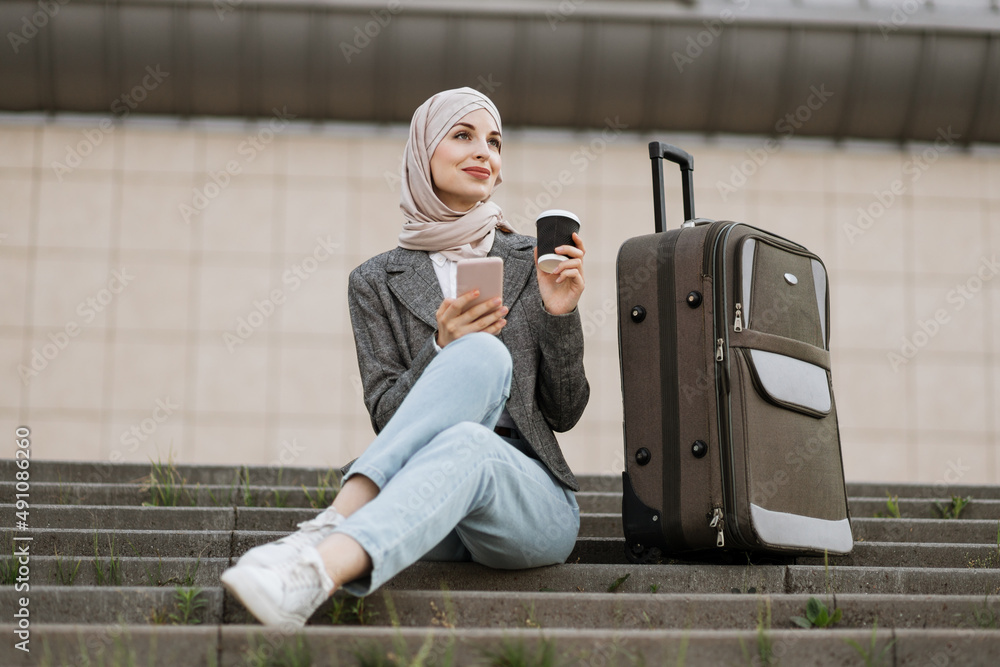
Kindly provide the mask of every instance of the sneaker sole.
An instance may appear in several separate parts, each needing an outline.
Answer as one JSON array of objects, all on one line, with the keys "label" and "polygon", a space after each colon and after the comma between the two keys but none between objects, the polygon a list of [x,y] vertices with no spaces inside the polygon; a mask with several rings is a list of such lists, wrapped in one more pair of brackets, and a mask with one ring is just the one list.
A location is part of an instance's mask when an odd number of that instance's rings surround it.
[{"label": "sneaker sole", "polygon": [[233,567],[224,572],[220,577],[221,582],[228,591],[241,602],[246,609],[265,626],[286,628],[290,627],[297,628],[303,627],[307,619],[295,614],[284,614],[275,608],[275,604],[260,585],[261,578],[269,576],[268,572],[263,569],[247,565],[242,567]]}]

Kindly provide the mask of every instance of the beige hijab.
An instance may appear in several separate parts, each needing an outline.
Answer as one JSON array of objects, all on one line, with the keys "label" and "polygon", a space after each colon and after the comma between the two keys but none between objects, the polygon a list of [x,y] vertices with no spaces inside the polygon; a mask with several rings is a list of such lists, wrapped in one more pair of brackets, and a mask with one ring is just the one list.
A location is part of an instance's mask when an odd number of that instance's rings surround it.
[{"label": "beige hijab", "polygon": [[[434,191],[431,176],[430,160],[437,146],[459,119],[478,109],[485,109],[492,115],[499,130],[501,126],[500,114],[490,99],[473,89],[466,87],[444,91],[433,96],[416,109],[412,119],[402,167],[401,196],[400,207],[405,218],[403,229],[399,236],[399,246],[407,249],[440,252],[449,259],[454,260],[487,256],[492,246],[497,227],[509,231],[514,231],[506,222],[499,206],[487,198],[467,212],[454,211],[441,202]],[[493,190],[502,180],[499,173]]]}]

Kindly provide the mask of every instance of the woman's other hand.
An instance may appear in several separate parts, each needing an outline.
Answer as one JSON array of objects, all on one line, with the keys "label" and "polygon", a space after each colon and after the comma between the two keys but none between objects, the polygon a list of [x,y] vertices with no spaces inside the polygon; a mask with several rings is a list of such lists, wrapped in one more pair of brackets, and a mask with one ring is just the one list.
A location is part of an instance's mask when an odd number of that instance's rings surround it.
[{"label": "woman's other hand", "polygon": [[549,274],[537,267],[538,252],[536,247],[534,252],[539,288],[545,308],[550,314],[559,315],[571,312],[576,308],[585,287],[583,268],[583,258],[586,251],[578,233],[572,236],[575,246],[566,245],[555,247],[555,253],[568,257]]},{"label": "woman's other hand", "polygon": [[443,348],[449,343],[468,333],[481,332],[496,334],[507,324],[504,317],[509,311],[498,297],[472,307],[467,306],[481,294],[477,289],[454,298],[443,300],[436,313],[438,331],[436,340],[439,347]]}]

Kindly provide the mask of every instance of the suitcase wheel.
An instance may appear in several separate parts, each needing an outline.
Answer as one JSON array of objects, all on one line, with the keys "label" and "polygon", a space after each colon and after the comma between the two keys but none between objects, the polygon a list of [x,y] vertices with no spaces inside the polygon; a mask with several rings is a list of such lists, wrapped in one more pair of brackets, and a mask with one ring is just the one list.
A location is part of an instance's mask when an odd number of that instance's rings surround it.
[{"label": "suitcase wheel", "polygon": [[654,564],[661,563],[663,559],[661,550],[656,547],[645,547],[640,544],[630,544],[626,543],[625,550],[627,560],[633,564]]}]

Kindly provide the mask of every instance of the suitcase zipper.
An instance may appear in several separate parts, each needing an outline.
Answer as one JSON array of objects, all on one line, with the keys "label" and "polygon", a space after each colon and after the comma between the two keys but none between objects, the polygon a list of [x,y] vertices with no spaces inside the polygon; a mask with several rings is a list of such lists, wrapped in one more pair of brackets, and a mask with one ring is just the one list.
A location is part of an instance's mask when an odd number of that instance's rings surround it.
[{"label": "suitcase zipper", "polygon": [[722,547],[725,545],[724,534],[724,517],[723,510],[717,507],[713,509],[712,517],[709,526],[717,530],[717,536],[716,547]]},{"label": "suitcase zipper", "polygon": [[740,332],[743,330],[742,313],[742,304],[738,302],[735,306],[736,311],[735,315],[734,328],[734,332]]},{"label": "suitcase zipper", "polygon": [[[731,232],[742,223],[729,223],[715,238],[713,244],[713,263],[708,273],[713,277],[716,287],[715,293],[716,303],[716,319],[715,324],[717,337],[716,361],[722,364],[716,377],[721,379],[721,387],[717,383],[719,415],[720,458],[722,465],[723,500],[722,507],[714,510],[711,526],[717,530],[717,546],[725,546],[724,527],[724,507],[732,513],[738,513],[735,482],[731,475],[736,468],[730,438],[732,428],[729,402],[728,369],[725,356],[726,341],[729,332],[727,319],[728,307],[726,303],[727,285],[724,252]],[[730,532],[737,545],[748,544],[740,533],[738,520],[730,528]],[[738,323],[742,324],[742,314]],[[742,305],[738,312],[742,312]]]}]

